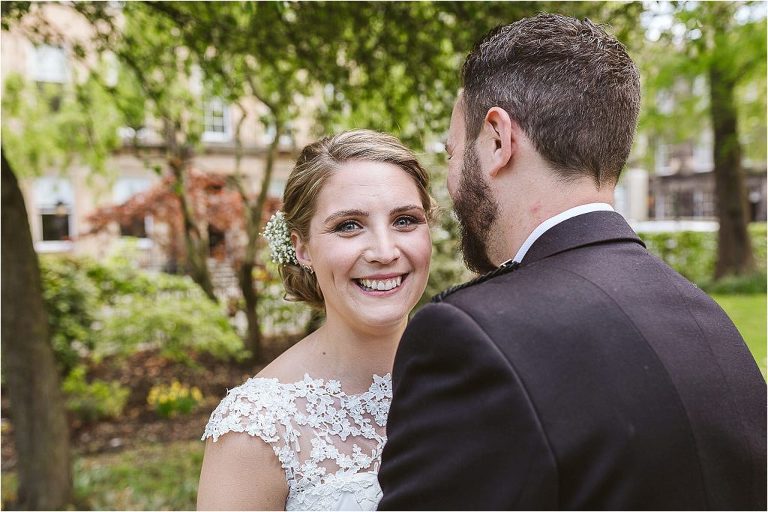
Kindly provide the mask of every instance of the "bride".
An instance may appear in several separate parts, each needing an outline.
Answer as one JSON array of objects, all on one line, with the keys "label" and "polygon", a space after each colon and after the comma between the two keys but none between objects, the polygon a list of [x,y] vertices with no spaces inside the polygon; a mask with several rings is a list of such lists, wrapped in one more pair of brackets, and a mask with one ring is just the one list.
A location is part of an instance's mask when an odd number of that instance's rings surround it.
[{"label": "bride", "polygon": [[213,413],[202,437],[207,440],[198,493],[197,509],[374,510],[382,494],[376,476],[385,439],[385,426],[392,393],[390,375],[395,353],[410,312],[426,288],[431,250],[429,223],[433,204],[428,192],[428,176],[413,154],[393,136],[366,130],[356,130],[323,139],[304,148],[288,180],[284,195],[284,209],[273,217],[265,230],[274,260],[278,263],[288,297],[325,310],[326,323],[280,356],[254,377],[229,392]]}]

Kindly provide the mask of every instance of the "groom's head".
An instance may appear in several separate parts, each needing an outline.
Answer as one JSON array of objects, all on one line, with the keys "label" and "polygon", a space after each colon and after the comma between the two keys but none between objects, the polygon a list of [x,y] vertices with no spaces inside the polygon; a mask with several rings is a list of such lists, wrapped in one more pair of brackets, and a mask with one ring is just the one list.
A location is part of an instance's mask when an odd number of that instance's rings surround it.
[{"label": "groom's head", "polygon": [[[467,58],[462,70],[463,90],[454,109],[448,141],[462,154],[448,148],[452,160],[462,158],[461,165],[453,161],[449,187],[463,231],[462,243],[468,266],[477,271],[488,271],[498,264],[493,254],[504,243],[494,238],[507,224],[518,222],[518,218],[502,218],[510,213],[525,214],[507,203],[521,199],[546,202],[547,197],[531,197],[541,192],[533,182],[539,178],[574,188],[590,187],[597,191],[612,190],[628,157],[634,135],[640,102],[639,74],[623,45],[591,21],[550,14],[540,14],[493,30],[481,39]],[[516,193],[525,194],[525,198],[515,197]]]}]

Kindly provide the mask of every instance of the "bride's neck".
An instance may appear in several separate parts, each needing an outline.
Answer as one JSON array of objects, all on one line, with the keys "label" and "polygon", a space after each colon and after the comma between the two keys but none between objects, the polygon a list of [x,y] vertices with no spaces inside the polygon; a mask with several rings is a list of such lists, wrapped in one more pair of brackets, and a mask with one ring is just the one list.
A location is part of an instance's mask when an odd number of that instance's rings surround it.
[{"label": "bride's neck", "polygon": [[312,335],[313,352],[318,363],[322,364],[324,368],[343,379],[342,385],[359,389],[347,390],[353,392],[366,389],[370,386],[372,374],[383,375],[391,371],[396,351],[407,322],[407,317],[399,324],[383,329],[364,329],[356,328],[331,313],[324,324]]}]

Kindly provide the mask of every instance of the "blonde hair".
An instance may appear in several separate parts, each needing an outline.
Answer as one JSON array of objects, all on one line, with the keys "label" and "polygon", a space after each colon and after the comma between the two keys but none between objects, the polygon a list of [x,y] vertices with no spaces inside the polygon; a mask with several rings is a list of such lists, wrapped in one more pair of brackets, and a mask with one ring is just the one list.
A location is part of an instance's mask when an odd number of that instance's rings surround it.
[{"label": "blonde hair", "polygon": [[[355,160],[388,163],[399,167],[411,177],[417,186],[424,210],[430,220],[433,214],[433,201],[428,191],[429,177],[418,161],[415,155],[394,136],[370,130],[359,129],[345,132],[322,139],[306,146],[302,151],[287,181],[283,197],[283,210],[288,228],[291,232],[296,232],[303,241],[308,241],[311,220],[315,213],[317,200],[327,178],[344,163]],[[324,309],[324,299],[315,275],[296,264],[289,263],[278,266],[285,287],[287,300],[302,301],[317,309]]]}]

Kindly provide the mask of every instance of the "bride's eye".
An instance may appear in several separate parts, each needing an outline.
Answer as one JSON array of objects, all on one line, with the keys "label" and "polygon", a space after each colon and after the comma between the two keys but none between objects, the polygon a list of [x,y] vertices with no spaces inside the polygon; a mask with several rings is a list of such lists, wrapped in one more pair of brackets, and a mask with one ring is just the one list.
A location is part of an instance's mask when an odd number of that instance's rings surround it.
[{"label": "bride's eye", "polygon": [[341,233],[353,233],[359,229],[361,229],[361,225],[358,222],[350,220],[342,222],[335,227],[334,231]]},{"label": "bride's eye", "polygon": [[415,217],[411,216],[402,216],[395,219],[394,226],[398,228],[409,228],[417,224],[423,223]]}]

